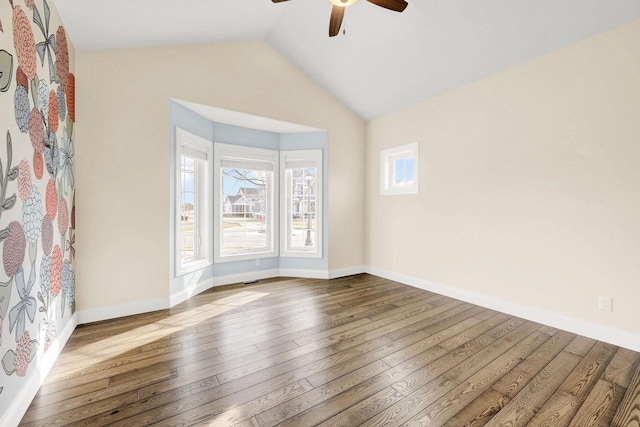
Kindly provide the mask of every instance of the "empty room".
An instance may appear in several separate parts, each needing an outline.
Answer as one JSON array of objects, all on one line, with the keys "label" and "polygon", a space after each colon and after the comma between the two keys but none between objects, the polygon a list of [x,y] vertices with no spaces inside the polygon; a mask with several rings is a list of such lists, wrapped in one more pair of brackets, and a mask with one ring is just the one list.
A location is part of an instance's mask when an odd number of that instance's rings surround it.
[{"label": "empty room", "polygon": [[0,12],[0,304],[0,426],[451,426],[640,426],[640,0],[476,0],[2,0]]}]

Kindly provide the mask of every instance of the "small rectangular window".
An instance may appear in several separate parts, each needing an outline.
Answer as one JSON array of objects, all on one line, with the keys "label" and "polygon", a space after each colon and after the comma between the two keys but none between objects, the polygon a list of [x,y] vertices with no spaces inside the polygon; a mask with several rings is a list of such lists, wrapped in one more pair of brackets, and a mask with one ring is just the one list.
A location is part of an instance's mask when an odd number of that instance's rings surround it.
[{"label": "small rectangular window", "polygon": [[181,274],[201,268],[211,263],[211,231],[208,220],[210,212],[211,186],[211,147],[212,143],[176,127],[176,221],[178,225],[176,229],[176,273]]},{"label": "small rectangular window", "polygon": [[322,258],[322,150],[317,150],[281,151],[281,216],[281,256]]},{"label": "small rectangular window", "polygon": [[219,184],[216,185],[214,197],[216,215],[214,215],[215,227],[218,231],[215,243],[215,256],[216,262],[234,261],[277,256],[277,250],[275,241],[277,192],[274,186],[274,174],[278,167],[278,157],[276,151],[229,145],[215,143],[215,169]]},{"label": "small rectangular window", "polygon": [[418,192],[418,184],[419,180],[418,167],[418,143],[414,143],[382,151],[381,154],[381,172],[380,176],[381,182],[381,195],[400,194],[409,194]]}]

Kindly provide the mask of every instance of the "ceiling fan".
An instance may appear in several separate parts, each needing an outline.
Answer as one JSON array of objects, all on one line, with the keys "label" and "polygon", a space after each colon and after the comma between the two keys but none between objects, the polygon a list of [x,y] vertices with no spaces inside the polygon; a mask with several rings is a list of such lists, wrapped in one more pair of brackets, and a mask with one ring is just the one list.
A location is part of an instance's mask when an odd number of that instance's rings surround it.
[{"label": "ceiling fan", "polygon": [[[329,0],[333,5],[333,7],[330,19],[329,32],[329,36],[332,37],[336,36],[339,32],[343,20],[345,8],[355,3],[358,0]],[[375,5],[394,11],[399,12],[404,11],[408,4],[405,0],[366,0]],[[290,0],[272,0],[273,3],[279,3]]]}]

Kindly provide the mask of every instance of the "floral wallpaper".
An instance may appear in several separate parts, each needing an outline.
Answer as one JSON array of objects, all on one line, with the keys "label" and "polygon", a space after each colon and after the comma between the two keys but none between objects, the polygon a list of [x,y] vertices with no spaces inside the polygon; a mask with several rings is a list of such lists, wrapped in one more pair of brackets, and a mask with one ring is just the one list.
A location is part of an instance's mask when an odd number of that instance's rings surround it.
[{"label": "floral wallpaper", "polygon": [[57,335],[70,320],[75,308],[74,244],[75,240],[74,150],[75,94],[75,78],[70,65],[73,48],[56,12],[46,0],[0,0],[0,141],[0,256],[2,264],[0,271],[0,413],[4,413],[30,374],[36,370],[40,359],[57,339]]}]

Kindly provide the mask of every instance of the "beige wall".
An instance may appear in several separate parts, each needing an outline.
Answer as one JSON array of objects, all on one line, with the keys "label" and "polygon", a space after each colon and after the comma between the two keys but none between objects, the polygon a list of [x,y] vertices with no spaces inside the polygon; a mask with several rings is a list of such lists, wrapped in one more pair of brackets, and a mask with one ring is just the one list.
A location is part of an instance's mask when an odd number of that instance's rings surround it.
[{"label": "beige wall", "polygon": [[78,229],[77,296],[79,311],[164,298],[169,295],[169,209],[169,97],[176,98],[329,130],[329,267],[336,269],[364,264],[363,208],[364,164],[355,160],[364,156],[364,122],[347,109],[263,42],[238,42],[182,47],[77,52],[78,134],[83,143],[76,148]]},{"label": "beige wall", "polygon": [[[629,24],[369,123],[367,127],[367,226],[366,233],[367,261],[371,266],[545,311],[640,334],[638,306],[640,299],[640,59],[640,21]],[[379,196],[379,150],[416,141],[420,142],[420,192],[417,196]],[[615,309],[610,313],[597,310],[598,294],[612,295]]]}]

